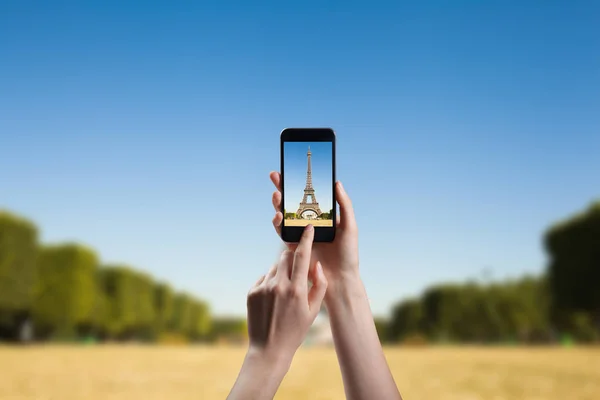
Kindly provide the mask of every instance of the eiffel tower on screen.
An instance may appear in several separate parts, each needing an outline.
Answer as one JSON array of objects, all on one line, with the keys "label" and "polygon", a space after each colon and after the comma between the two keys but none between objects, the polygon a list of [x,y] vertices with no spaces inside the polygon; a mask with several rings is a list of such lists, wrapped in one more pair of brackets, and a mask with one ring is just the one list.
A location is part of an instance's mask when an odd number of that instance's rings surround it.
[{"label": "eiffel tower on screen", "polygon": [[[302,219],[316,219],[320,217],[322,213],[320,209],[317,201],[315,195],[315,191],[312,184],[311,152],[309,145],[307,155],[307,175],[303,198],[296,213],[297,216]],[[308,201],[310,196],[310,202]]]}]

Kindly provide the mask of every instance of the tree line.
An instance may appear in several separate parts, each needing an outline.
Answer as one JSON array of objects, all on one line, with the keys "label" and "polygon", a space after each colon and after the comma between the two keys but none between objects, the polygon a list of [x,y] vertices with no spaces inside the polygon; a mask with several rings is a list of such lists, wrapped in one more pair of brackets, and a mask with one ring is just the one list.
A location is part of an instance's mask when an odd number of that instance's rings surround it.
[{"label": "tree line", "polygon": [[39,244],[38,228],[29,220],[7,212],[0,212],[0,336],[6,339],[31,340],[63,339],[68,340],[90,338],[102,340],[137,340],[156,341],[163,335],[176,335],[187,340],[196,341],[214,339],[218,336],[230,334],[241,335],[245,330],[242,319],[236,326],[231,320],[212,319],[208,302],[187,293],[175,291],[168,283],[154,280],[152,276],[126,265],[101,265],[94,249],[79,244],[69,243],[54,245]]},{"label": "tree line", "polygon": [[404,300],[394,305],[389,321],[378,321],[377,327],[381,339],[387,342],[434,341],[491,343],[496,342],[516,342],[525,343],[548,342],[562,340],[584,342],[592,342],[600,340],[600,202],[596,202],[583,212],[553,226],[544,233],[543,243],[550,260],[546,270],[541,276],[529,276],[509,281],[483,284],[471,282],[459,284],[434,285],[426,289],[418,297]]},{"label": "tree line", "polygon": [[[37,227],[31,221],[7,212],[0,212],[0,337],[48,339],[96,338],[102,340],[156,340],[163,335],[177,335],[191,341],[214,340],[225,337],[241,341],[246,334],[245,319],[212,317],[208,303],[189,294],[176,291],[166,282],[155,281],[150,275],[125,265],[101,265],[95,251],[85,246],[71,243],[56,245],[39,244]],[[503,282],[441,284],[428,287],[417,297],[401,301],[393,306],[390,319],[375,321],[381,340],[389,343],[434,341],[494,343],[503,342],[535,343],[568,340],[590,342],[600,340],[600,202],[591,205],[588,209],[549,228],[543,236],[543,243],[550,260],[542,276],[528,276]]]}]

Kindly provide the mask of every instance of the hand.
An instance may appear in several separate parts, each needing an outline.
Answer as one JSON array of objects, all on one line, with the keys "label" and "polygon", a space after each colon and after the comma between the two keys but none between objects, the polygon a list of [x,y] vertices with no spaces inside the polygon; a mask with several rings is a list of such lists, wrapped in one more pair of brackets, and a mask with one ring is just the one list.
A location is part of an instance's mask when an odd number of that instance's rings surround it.
[{"label": "hand", "polygon": [[[358,251],[358,230],[351,201],[340,181],[335,184],[336,199],[341,208],[336,220],[336,235],[334,241],[330,243],[314,243],[311,264],[315,266],[318,260],[322,263],[324,272],[330,285],[338,285],[347,277],[354,279],[358,277],[359,262]],[[281,225],[284,217],[281,211],[281,175],[277,172],[270,172],[270,178],[277,190],[273,193],[272,200],[275,211],[275,216],[272,221],[275,229],[281,238]],[[287,248],[293,251],[298,244],[292,243],[286,243]]]},{"label": "hand", "polygon": [[[291,358],[301,344],[320,309],[327,287],[327,281],[319,263],[310,273],[311,252],[314,236],[314,228],[309,225],[305,229],[301,239],[294,251],[288,250],[284,251],[279,262],[270,270],[268,274],[262,277],[249,292],[247,304],[248,312],[248,327],[251,351],[261,352],[275,358]],[[308,285],[309,274],[313,285],[309,291]]]},{"label": "hand", "polygon": [[[310,225],[305,230],[295,251],[289,250],[284,251],[279,262],[271,268],[268,274],[260,278],[249,292],[247,301],[248,315],[248,328],[250,343],[249,349],[237,379],[229,395],[227,400],[261,400],[272,399],[291,364],[293,356],[307,334],[319,311],[327,288],[327,281],[319,263],[314,270],[310,269],[311,252],[314,236],[314,228]],[[313,284],[309,291],[308,284],[309,276]]]}]

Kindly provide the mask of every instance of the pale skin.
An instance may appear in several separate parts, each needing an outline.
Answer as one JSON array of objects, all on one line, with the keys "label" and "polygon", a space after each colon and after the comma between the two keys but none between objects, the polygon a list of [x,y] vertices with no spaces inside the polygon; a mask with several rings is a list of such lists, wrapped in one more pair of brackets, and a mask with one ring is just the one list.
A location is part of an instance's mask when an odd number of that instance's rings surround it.
[{"label": "pale skin", "polygon": [[[374,399],[389,400],[401,400],[401,396],[396,385],[382,350],[364,286],[359,273],[358,240],[358,230],[351,201],[340,182],[336,182],[335,188],[337,201],[340,207],[340,213],[336,221],[336,237],[332,243],[314,243],[310,240],[312,252],[302,251],[303,255],[309,254],[307,273],[310,279],[319,290],[326,286],[323,297],[329,316],[337,355],[342,375],[346,397],[352,400]],[[245,376],[249,378],[239,379],[236,384],[240,397],[230,397],[231,400],[239,398],[250,399],[272,399],[283,377],[289,368],[293,355],[300,344],[296,339],[293,345],[272,346],[270,351],[255,351],[251,345],[239,377]],[[273,171],[269,176],[276,188],[272,200],[275,211],[273,225],[279,236],[283,217],[281,210],[281,177],[279,173]],[[304,238],[298,243],[286,243],[288,254],[308,247]],[[304,323],[310,322],[306,328],[295,321],[294,329],[306,333],[314,320],[311,313],[311,318],[301,319]],[[289,311],[298,303],[286,303]],[[261,388],[260,393],[253,389],[253,384]],[[259,368],[267,368],[268,372],[258,372]],[[269,364],[266,360],[281,360]],[[248,308],[249,320],[253,319]],[[255,378],[254,384],[249,377]]]},{"label": "pale skin", "polygon": [[[268,273],[260,278],[248,293],[247,304],[248,318],[249,348],[243,365],[228,399],[260,400],[273,398],[283,378],[289,369],[294,355],[307,334],[319,311],[327,288],[327,281],[319,263],[311,272],[310,263],[315,228],[308,226],[304,231],[302,238],[294,250],[285,250],[278,263],[274,265]],[[313,284],[309,290],[309,278]]]}]

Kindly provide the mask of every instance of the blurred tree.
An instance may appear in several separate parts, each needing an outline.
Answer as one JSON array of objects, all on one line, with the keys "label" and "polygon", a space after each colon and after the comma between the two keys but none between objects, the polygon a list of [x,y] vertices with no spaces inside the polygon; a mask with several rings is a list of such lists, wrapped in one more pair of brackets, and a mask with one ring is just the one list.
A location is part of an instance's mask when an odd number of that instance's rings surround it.
[{"label": "blurred tree", "polygon": [[201,300],[193,299],[191,309],[191,328],[189,334],[190,339],[195,340],[203,340],[207,339],[211,328],[211,322],[209,308],[207,303]]},{"label": "blurred tree", "polygon": [[392,310],[392,314],[387,332],[387,339],[390,341],[400,341],[409,336],[424,333],[424,329],[423,308],[420,299],[408,299],[395,305]]},{"label": "blurred tree", "polygon": [[96,294],[93,309],[91,321],[92,330],[94,335],[99,338],[106,338],[108,336],[108,328],[110,321],[110,300],[105,291],[103,283],[104,274],[100,267],[98,268],[95,275]]},{"label": "blurred tree", "polygon": [[551,308],[551,314],[553,322],[558,329],[564,331],[573,327],[573,314],[581,315],[585,313],[596,331],[600,331],[600,291],[599,287],[600,277],[600,201],[591,205],[587,210],[551,227],[547,232],[544,239],[546,249],[550,257],[550,261],[548,270],[549,288],[552,295]]},{"label": "blurred tree", "polygon": [[170,324],[170,331],[183,334],[189,334],[192,330],[193,323],[192,318],[192,298],[190,295],[183,293],[177,293],[174,297],[174,302],[173,313]]},{"label": "blurred tree", "polygon": [[71,337],[80,334],[87,334],[92,330],[95,324],[95,310],[98,304],[98,292],[97,277],[98,259],[94,251],[84,246],[75,244],[62,244],[64,245],[44,246],[39,250],[38,276],[35,292],[35,298],[33,308],[34,319],[38,330],[44,334],[51,334]]},{"label": "blurred tree", "polygon": [[106,321],[105,328],[107,336],[117,339],[127,339],[132,337],[135,330],[137,319],[136,313],[138,308],[137,302],[135,299],[137,295],[135,278],[133,270],[127,266],[117,265],[108,265],[100,269],[101,284],[106,300]]},{"label": "blurred tree", "polygon": [[246,339],[248,334],[247,331],[247,322],[245,318],[227,317],[215,317],[212,321],[209,335],[209,339],[213,341],[221,340],[236,341],[242,341]]},{"label": "blurred tree", "polygon": [[167,331],[168,326],[173,316],[174,298],[173,289],[167,284],[162,282],[155,285],[154,290],[154,299],[155,321],[155,335],[157,336]]},{"label": "blurred tree", "polygon": [[388,335],[389,339],[403,341],[407,338],[418,336],[424,333],[433,340],[442,341],[475,342],[522,341],[548,341],[550,336],[548,313],[548,294],[545,278],[525,277],[518,280],[482,285],[474,283],[437,285],[427,289],[419,299],[411,299],[398,303],[393,309]]},{"label": "blurred tree", "polygon": [[155,309],[154,306],[154,282],[152,277],[148,274],[137,271],[132,271],[134,290],[134,313],[135,317],[132,329],[132,334],[138,339],[149,340],[154,337]]},{"label": "blurred tree", "polygon": [[37,229],[33,223],[23,218],[0,210],[0,334],[4,333],[9,339],[16,339],[22,335],[24,329],[29,326],[30,312],[34,296],[34,286],[37,272],[36,265],[38,234]]},{"label": "blurred tree", "polygon": [[595,342],[600,339],[600,334],[594,325],[591,314],[586,312],[575,312],[570,314],[567,323],[567,331],[571,334],[573,339],[577,341],[586,343]]},{"label": "blurred tree", "polygon": [[389,322],[387,319],[379,317],[375,317],[374,320],[375,325],[378,336],[381,343],[384,344],[388,342],[388,330]]},{"label": "blurred tree", "polygon": [[426,290],[423,296],[424,327],[427,334],[434,339],[443,341],[452,340],[456,340],[461,333],[464,332],[464,327],[460,325],[465,321],[461,319],[461,315],[468,301],[465,296],[461,296],[461,290],[460,286],[447,284],[432,287]]},{"label": "blurred tree", "polygon": [[110,265],[99,269],[98,258],[92,249],[72,243],[38,247],[38,230],[30,221],[0,210],[0,338],[30,338],[33,327],[38,335],[71,338],[93,335],[118,339],[155,339],[162,332],[170,329],[198,340],[207,337],[212,326],[208,303],[183,294],[175,296],[171,288],[164,283],[155,284],[151,276],[124,265]]}]

